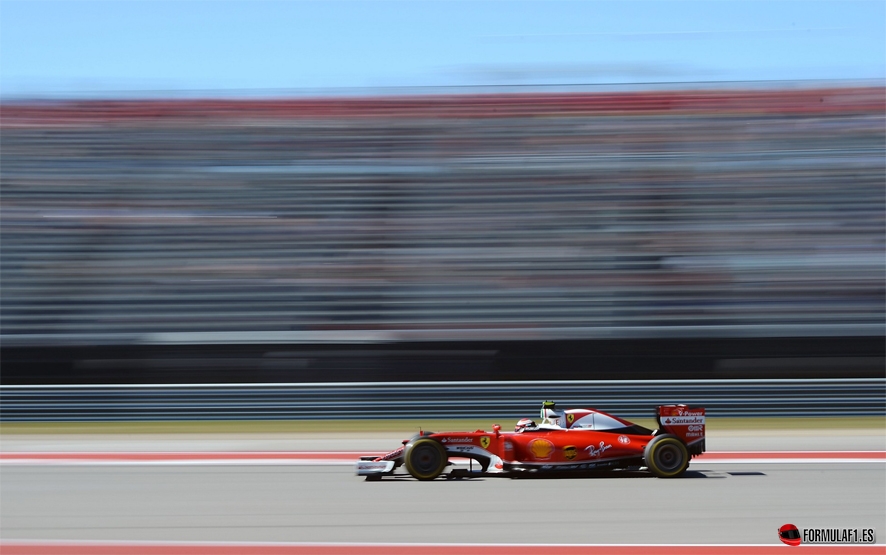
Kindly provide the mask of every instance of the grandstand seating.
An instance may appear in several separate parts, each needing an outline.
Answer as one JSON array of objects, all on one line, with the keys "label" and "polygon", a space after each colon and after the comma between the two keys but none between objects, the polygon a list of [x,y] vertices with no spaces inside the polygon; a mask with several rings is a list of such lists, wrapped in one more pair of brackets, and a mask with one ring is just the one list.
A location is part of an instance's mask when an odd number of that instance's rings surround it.
[{"label": "grandstand seating", "polygon": [[648,337],[881,334],[886,317],[886,167],[886,89],[874,87],[760,91],[710,91],[645,93],[492,95],[241,101],[72,101],[3,104],[0,150],[0,331],[4,343],[127,341],[226,341],[275,336],[296,341],[327,340]]}]

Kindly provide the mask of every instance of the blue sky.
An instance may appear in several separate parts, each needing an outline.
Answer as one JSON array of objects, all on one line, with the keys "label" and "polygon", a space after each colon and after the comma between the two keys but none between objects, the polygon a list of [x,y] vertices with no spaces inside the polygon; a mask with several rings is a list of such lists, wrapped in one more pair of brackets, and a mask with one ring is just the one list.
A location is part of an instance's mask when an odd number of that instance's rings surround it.
[{"label": "blue sky", "polygon": [[713,81],[858,79],[886,79],[886,1],[799,1],[507,2],[302,2],[176,1],[59,2],[0,0],[0,93],[8,97],[83,94],[113,95],[136,91],[163,91],[174,94],[201,90],[240,95],[263,91],[310,91],[353,88],[500,85],[587,84]]}]

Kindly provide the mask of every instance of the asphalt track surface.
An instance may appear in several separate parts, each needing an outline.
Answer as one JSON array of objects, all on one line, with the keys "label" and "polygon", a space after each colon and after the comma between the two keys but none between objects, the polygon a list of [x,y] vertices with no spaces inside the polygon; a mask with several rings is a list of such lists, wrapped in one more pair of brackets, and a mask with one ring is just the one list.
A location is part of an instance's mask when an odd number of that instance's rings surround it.
[{"label": "asphalt track surface", "polygon": [[[801,528],[875,528],[881,554],[886,532],[886,465],[881,455],[869,460],[832,451],[812,459],[758,461],[732,456],[693,461],[685,478],[664,480],[637,473],[605,473],[579,478],[508,479],[495,477],[419,482],[406,477],[368,483],[353,475],[353,466],[319,461],[295,465],[282,460],[261,463],[233,460],[218,465],[198,460],[180,462],[92,463],[19,462],[0,466],[0,550],[4,553],[75,553],[79,544],[85,552],[174,553],[187,544],[189,553],[220,552],[247,553],[246,543],[257,553],[324,553],[373,552],[373,543],[380,553],[467,553],[474,544],[499,544],[481,549],[486,553],[519,553],[518,545],[559,544],[556,553],[584,552],[588,545],[609,545],[608,553],[661,552],[661,545],[697,544],[698,549],[680,553],[712,552],[711,545],[786,547],[776,541],[776,529],[789,521]],[[869,449],[882,451],[883,434],[837,435],[800,440],[794,437],[755,442],[766,447]],[[65,449],[87,454],[99,449],[132,452],[132,442],[80,438]],[[59,441],[33,438],[2,442],[3,456],[22,450],[46,452]],[[238,445],[237,440],[216,438],[209,442],[188,441],[190,451],[209,453],[221,446]],[[176,444],[156,438],[156,443],[141,442],[143,452]],[[742,437],[719,440],[723,448],[742,446]],[[379,446],[379,439],[357,439],[355,445]],[[254,440],[248,447],[268,446],[267,440]],[[612,544],[632,544],[621,551]],[[308,441],[297,446],[319,445]]]}]

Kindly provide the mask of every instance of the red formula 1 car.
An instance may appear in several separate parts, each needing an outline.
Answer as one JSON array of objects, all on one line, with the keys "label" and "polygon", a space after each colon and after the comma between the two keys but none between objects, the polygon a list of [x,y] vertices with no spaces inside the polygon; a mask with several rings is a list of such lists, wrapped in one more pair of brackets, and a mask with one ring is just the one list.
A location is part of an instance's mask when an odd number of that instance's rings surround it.
[{"label": "red formula 1 car", "polygon": [[541,422],[537,424],[528,418],[518,422],[514,432],[501,432],[501,426],[495,425],[492,431],[421,433],[403,442],[403,446],[383,456],[363,456],[356,466],[357,474],[371,480],[392,475],[402,465],[410,475],[419,480],[432,480],[444,473],[452,458],[466,458],[477,462],[479,472],[464,469],[448,472],[447,477],[473,476],[479,474],[501,474],[513,476],[528,472],[560,471],[592,471],[608,469],[645,468],[656,476],[666,478],[679,476],[685,472],[692,457],[705,452],[705,410],[684,405],[661,405],[656,410],[658,429],[651,430],[595,409],[576,409],[558,410],[553,402],[546,401],[541,410]]}]

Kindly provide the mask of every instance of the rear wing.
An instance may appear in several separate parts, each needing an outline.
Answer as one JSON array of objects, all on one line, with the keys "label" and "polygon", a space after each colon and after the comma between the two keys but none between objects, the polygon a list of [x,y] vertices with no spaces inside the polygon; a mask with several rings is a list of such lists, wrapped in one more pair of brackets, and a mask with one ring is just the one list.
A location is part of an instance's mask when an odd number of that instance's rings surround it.
[{"label": "rear wing", "polygon": [[678,436],[688,447],[690,454],[697,455],[705,452],[705,408],[691,408],[687,405],[680,405],[666,405],[658,406],[656,412],[656,420],[660,431]]}]

